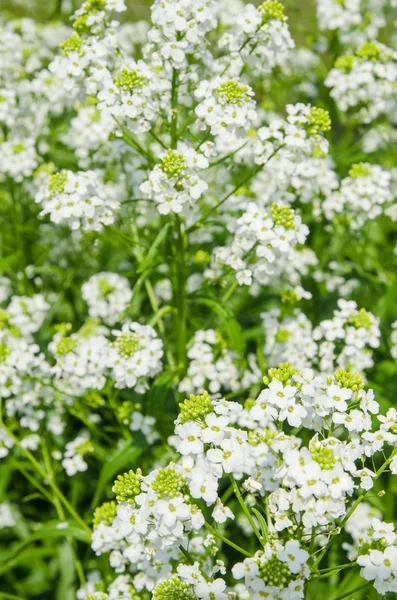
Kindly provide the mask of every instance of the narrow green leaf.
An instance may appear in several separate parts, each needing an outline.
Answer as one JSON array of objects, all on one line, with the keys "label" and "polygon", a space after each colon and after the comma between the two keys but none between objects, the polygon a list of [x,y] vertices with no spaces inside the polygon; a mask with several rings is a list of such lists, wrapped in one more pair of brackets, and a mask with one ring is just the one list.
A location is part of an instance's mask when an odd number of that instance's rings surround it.
[{"label": "narrow green leaf", "polygon": [[76,597],[74,588],[75,570],[74,556],[71,544],[67,541],[66,541],[60,545],[58,550],[60,575],[56,591],[56,600],[75,600]]},{"label": "narrow green leaf", "polygon": [[254,513],[258,520],[260,524],[263,538],[265,543],[267,541],[269,533],[267,523],[264,517],[256,508],[252,508],[252,512]]},{"label": "narrow green leaf", "polygon": [[144,260],[139,266],[137,270],[138,273],[142,273],[151,265],[157,254],[158,249],[167,236],[169,230],[172,224],[169,222],[162,228],[156,237],[151,246]]}]

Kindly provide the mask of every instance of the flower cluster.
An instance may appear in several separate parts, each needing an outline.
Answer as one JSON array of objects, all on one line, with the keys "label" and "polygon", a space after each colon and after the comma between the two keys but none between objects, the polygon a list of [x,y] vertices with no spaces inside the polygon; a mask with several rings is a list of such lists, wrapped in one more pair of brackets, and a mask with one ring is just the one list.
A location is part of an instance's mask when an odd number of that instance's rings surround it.
[{"label": "flower cluster", "polygon": [[110,184],[104,184],[98,174],[93,171],[83,171],[75,173],[68,171],[62,171],[49,177],[48,181],[41,186],[35,198],[36,202],[42,206],[41,216],[49,215],[52,222],[56,224],[65,224],[73,230],[81,228],[85,231],[100,231],[104,225],[108,225],[114,223],[116,213],[119,207],[118,192],[117,187]]},{"label": "flower cluster", "polygon": [[140,185],[140,191],[157,204],[157,208],[160,214],[166,215],[172,212],[177,214],[181,212],[185,204],[192,206],[208,188],[207,182],[198,175],[199,171],[208,168],[208,161],[204,155],[181,143],[176,150],[170,149],[161,156],[159,162],[150,173],[148,179]]},{"label": "flower cluster", "polygon": [[381,115],[394,115],[396,109],[395,104],[394,83],[397,72],[397,53],[380,42],[369,41],[359,48],[354,55],[349,54],[338,58],[324,83],[331,88],[330,94],[335,100],[340,110],[352,113],[357,122],[369,123]]},{"label": "flower cluster", "polygon": [[189,365],[186,377],[179,383],[179,392],[190,394],[198,390],[204,391],[207,387],[212,394],[222,390],[235,391],[242,387],[249,387],[250,384],[258,381],[260,377],[254,356],[249,357],[250,369],[244,369],[242,362],[236,353],[227,349],[227,344],[215,330],[210,329],[203,331],[196,331],[193,342],[188,351]]},{"label": "flower cluster", "polygon": [[[375,473],[363,467],[367,459],[387,445],[393,446],[397,439],[395,410],[378,417],[380,429],[373,428],[371,415],[378,413],[379,407],[371,391],[365,392],[362,378],[356,373],[340,370],[328,378],[315,376],[311,370],[296,371],[291,365],[283,364],[269,372],[265,380],[267,386],[254,401],[250,401],[244,406],[224,400],[212,400],[207,393],[187,399],[181,404],[174,435],[168,441],[178,451],[179,459],[145,476],[138,470],[120,475],[113,488],[118,506],[114,502],[97,509],[93,545],[96,552],[111,551],[111,562],[121,571],[132,568],[134,588],[152,590],[155,597],[173,590],[183,590],[198,598],[206,598],[204,591],[213,588],[224,594],[226,583],[215,578],[207,568],[203,572],[204,556],[191,566],[178,566],[174,572],[172,565],[178,563],[179,547],[187,550],[190,536],[192,542],[205,523],[203,513],[195,503],[201,500],[212,509],[213,521],[222,524],[235,518],[234,511],[219,498],[220,483],[225,476],[231,479],[232,487],[263,547],[252,556],[230,567],[234,579],[244,578],[244,591],[258,598],[265,593],[273,597],[304,598],[305,582],[310,576],[308,544],[314,530],[322,534],[332,530],[338,519],[348,519],[350,499],[357,485],[364,489],[372,488]],[[392,528],[374,519],[374,541],[383,539],[387,530],[391,547],[396,538]],[[261,534],[241,496],[241,487],[251,493],[253,514],[260,518]],[[289,427],[302,426],[312,434],[308,442],[283,429]],[[282,531],[298,532],[301,527],[305,533],[300,542],[292,536],[286,541],[282,539]],[[391,590],[390,569],[384,577],[375,570],[372,577],[388,581],[382,591]],[[268,508],[266,522],[259,507],[261,497],[267,498]],[[362,556],[357,562],[366,567],[372,558],[372,550],[368,557]],[[393,471],[395,461],[393,452],[388,460]],[[334,428],[345,434],[331,435]],[[370,568],[363,575],[371,578]]]},{"label": "flower cluster", "polygon": [[89,307],[89,316],[94,319],[98,318],[103,320],[106,324],[111,325],[115,324],[127,307],[130,301],[131,291],[128,280],[116,273],[108,272],[94,274],[82,287],[82,294]]},{"label": "flower cluster", "polygon": [[365,371],[373,366],[372,349],[378,348],[380,341],[379,321],[364,309],[359,309],[354,301],[348,301],[341,299],[338,302],[338,309],[334,311],[332,318],[323,320],[315,327],[301,310],[295,309],[291,315],[285,315],[278,308],[262,314],[264,330],[266,334],[266,341],[264,352],[269,363],[275,365],[280,362],[289,362],[300,368],[308,366],[328,375],[338,368]]},{"label": "flower cluster", "polygon": [[341,2],[338,0],[317,0],[317,17],[320,30],[333,31],[339,36],[342,43],[345,44],[358,46],[371,39],[377,38],[379,31],[386,23],[387,0],[371,0],[364,6],[361,0],[350,0],[346,2]]},{"label": "flower cluster", "polygon": [[236,279],[240,285],[251,285],[254,280],[265,286],[275,276],[282,276],[287,267],[288,263],[295,260],[297,246],[304,244],[309,231],[295,211],[287,206],[275,203],[268,209],[264,209],[254,202],[250,202],[245,213],[237,221],[238,228],[235,234],[230,248],[224,247],[215,249],[213,259],[214,269],[226,265],[236,271]]},{"label": "flower cluster", "polygon": [[322,205],[325,216],[329,219],[342,215],[348,219],[352,228],[359,228],[369,219],[373,219],[383,212],[385,212],[385,207],[389,205],[394,199],[394,195],[391,187],[391,174],[383,170],[380,166],[367,163],[352,164],[352,166],[347,177],[343,179],[338,190],[328,196]]},{"label": "flower cluster", "polygon": [[50,349],[53,353],[56,361],[52,371],[64,389],[78,395],[83,394],[85,390],[102,390],[106,384],[107,378],[111,378],[117,388],[134,388],[139,392],[144,392],[146,385],[147,379],[155,376],[162,368],[161,360],[163,353],[161,340],[157,336],[152,327],[131,322],[124,323],[121,330],[112,331],[113,338],[109,339],[110,333],[106,327],[100,326],[95,321],[86,323],[80,331],[71,335],[67,335],[68,327],[63,325],[50,344]]}]

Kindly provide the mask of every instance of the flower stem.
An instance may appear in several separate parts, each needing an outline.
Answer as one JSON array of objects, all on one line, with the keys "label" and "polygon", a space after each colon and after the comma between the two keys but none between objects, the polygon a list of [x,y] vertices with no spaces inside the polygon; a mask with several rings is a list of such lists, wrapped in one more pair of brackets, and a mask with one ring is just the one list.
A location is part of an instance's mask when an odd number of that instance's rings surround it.
[{"label": "flower stem", "polygon": [[233,487],[236,496],[253,530],[261,545],[263,545],[263,539],[255,523],[247,505],[246,504],[241,494],[237,483],[231,474],[230,477]]},{"label": "flower stem", "polygon": [[175,228],[177,237],[176,246],[176,283],[174,292],[176,309],[175,321],[177,337],[177,351],[178,361],[183,373],[185,372],[187,361],[186,347],[187,343],[187,330],[186,325],[187,315],[187,311],[185,289],[185,238],[180,218],[177,214],[175,222]]},{"label": "flower stem", "polygon": [[48,482],[54,494],[87,534],[88,540],[91,538],[91,529],[79,515],[74,508],[60,490],[51,474],[47,473],[29,450],[22,447],[18,439],[13,433],[5,424],[0,417],[0,425],[4,428],[6,432],[12,439],[43,479]]},{"label": "flower stem", "polygon": [[239,546],[221,534],[207,522],[205,522],[205,527],[216,537],[217,537],[225,543],[247,557],[252,557],[252,554],[251,554],[244,549]]}]

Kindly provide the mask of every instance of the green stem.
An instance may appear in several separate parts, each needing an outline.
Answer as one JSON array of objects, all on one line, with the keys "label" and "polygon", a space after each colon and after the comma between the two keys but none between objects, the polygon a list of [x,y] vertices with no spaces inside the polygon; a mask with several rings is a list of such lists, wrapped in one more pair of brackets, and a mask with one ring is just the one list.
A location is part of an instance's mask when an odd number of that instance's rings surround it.
[{"label": "green stem", "polygon": [[20,466],[15,467],[17,468],[30,483],[52,504],[53,502],[53,498],[43,486],[26,470],[22,467]]},{"label": "green stem", "polygon": [[176,244],[176,283],[174,292],[176,309],[175,320],[177,339],[177,353],[179,365],[184,373],[186,368],[187,362],[186,345],[187,347],[187,329],[186,325],[187,315],[187,310],[185,290],[185,240],[180,217],[177,214],[175,222],[175,227],[177,239]]},{"label": "green stem", "polygon": [[[179,548],[183,555],[184,555],[188,562],[188,564],[192,565],[196,562],[195,561],[186,549],[181,545],[180,544]],[[206,580],[206,581],[210,581],[210,579],[205,572],[201,570],[201,573]]]},{"label": "green stem", "polygon": [[[69,535],[67,538],[67,543],[69,544],[73,557],[74,562],[79,579],[81,585],[85,585],[86,582],[84,572],[80,561],[78,557],[75,543],[73,539]],[[53,469],[49,452],[47,446],[45,438],[43,436],[42,441],[43,455],[47,471],[50,475],[55,482],[55,474]],[[54,497],[53,502],[57,512],[60,521],[65,521],[66,519],[64,511],[61,503],[58,498]]]},{"label": "green stem", "polygon": [[13,439],[15,443],[32,465],[45,481],[47,481],[51,488],[54,494],[87,534],[89,540],[91,537],[91,530],[85,522],[79,515],[74,508],[60,490],[56,484],[51,474],[47,473],[29,450],[22,447],[17,437],[13,433],[5,424],[0,415],[0,424],[5,430],[8,435]]},{"label": "green stem", "polygon": [[207,522],[205,522],[205,527],[216,537],[217,537],[225,543],[247,557],[252,557],[252,554],[251,554],[244,549],[239,546],[221,534]]},{"label": "green stem", "polygon": [[238,286],[238,282],[236,281],[234,281],[222,298],[222,302],[225,303],[228,301]]},{"label": "green stem", "polygon": [[253,530],[262,547],[263,544],[263,539],[260,533],[246,504],[241,494],[237,483],[231,474],[230,477],[233,487],[234,492]]},{"label": "green stem", "polygon": [[263,169],[264,165],[260,165],[253,171],[248,175],[237,185],[221,200],[214,206],[210,209],[197,221],[187,229],[187,233],[190,233],[201,226],[207,219],[210,216],[223,204],[242,187],[249,181],[258,173]]},{"label": "green stem", "polygon": [[325,569],[324,572],[319,572],[322,574],[313,576],[312,579],[325,579],[330,577],[331,576],[335,575],[341,571],[358,565],[355,562],[350,564],[337,567],[332,567],[329,569]]}]

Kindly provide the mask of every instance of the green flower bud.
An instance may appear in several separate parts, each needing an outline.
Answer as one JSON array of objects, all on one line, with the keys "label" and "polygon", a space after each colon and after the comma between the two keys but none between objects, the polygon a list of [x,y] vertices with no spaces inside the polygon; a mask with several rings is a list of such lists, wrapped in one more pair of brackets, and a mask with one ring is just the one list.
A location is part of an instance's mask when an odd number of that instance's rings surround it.
[{"label": "green flower bud", "polygon": [[137,469],[136,473],[132,470],[123,474],[118,476],[113,485],[112,490],[116,495],[116,500],[119,502],[127,502],[130,504],[134,504],[135,500],[135,496],[141,492],[141,477],[142,473],[141,469]]},{"label": "green flower bud", "polygon": [[172,467],[169,467],[164,469],[160,469],[158,474],[151,485],[152,489],[156,492],[159,498],[166,496],[173,498],[181,494],[181,491],[185,483],[185,477],[179,473]]},{"label": "green flower bud", "polygon": [[117,505],[115,501],[109,501],[111,502],[106,502],[96,509],[93,516],[93,526],[95,530],[101,522],[105,523],[106,525],[111,526],[116,516],[117,512]]},{"label": "green flower bud", "polygon": [[192,592],[192,588],[190,584],[181,581],[178,577],[174,575],[169,579],[157,585],[153,592],[153,598],[159,600],[196,600],[196,595]]},{"label": "green flower bud", "polygon": [[208,392],[204,391],[203,395],[196,395],[198,396],[191,395],[189,399],[185,399],[184,402],[179,404],[180,412],[180,419],[182,423],[191,420],[203,419],[209,413],[213,412],[213,408],[211,400],[209,396],[208,397]]}]

